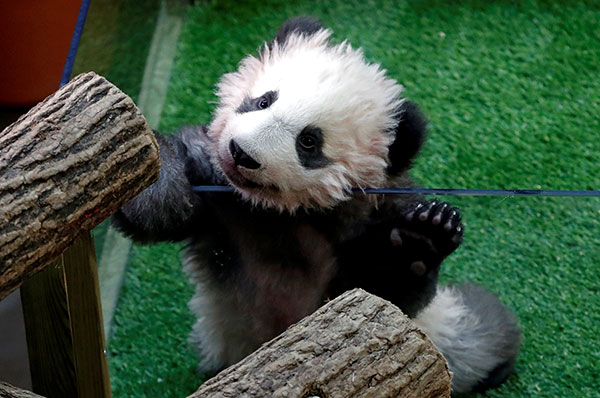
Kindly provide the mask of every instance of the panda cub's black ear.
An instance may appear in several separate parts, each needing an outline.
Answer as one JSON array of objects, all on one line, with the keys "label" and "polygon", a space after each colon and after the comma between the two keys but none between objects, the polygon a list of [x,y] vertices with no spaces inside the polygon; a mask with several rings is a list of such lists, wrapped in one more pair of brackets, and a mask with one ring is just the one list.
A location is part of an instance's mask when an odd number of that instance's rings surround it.
[{"label": "panda cub's black ear", "polygon": [[395,140],[390,147],[388,155],[390,162],[388,169],[388,174],[398,174],[408,169],[412,166],[412,162],[418,153],[426,138],[427,133],[426,129],[427,121],[416,104],[410,101],[404,101],[401,106],[397,115],[399,122],[395,132]]},{"label": "panda cub's black ear", "polygon": [[309,36],[315,33],[319,30],[323,28],[323,26],[317,18],[313,16],[298,16],[290,19],[283,23],[270,46],[271,48],[273,43],[276,42],[282,46],[290,35],[295,32],[304,34]]}]

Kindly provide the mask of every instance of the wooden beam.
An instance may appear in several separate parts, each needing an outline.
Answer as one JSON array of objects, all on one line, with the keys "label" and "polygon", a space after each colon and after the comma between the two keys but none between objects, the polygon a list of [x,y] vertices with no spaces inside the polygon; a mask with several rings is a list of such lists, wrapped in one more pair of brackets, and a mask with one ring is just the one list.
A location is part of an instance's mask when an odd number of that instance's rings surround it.
[{"label": "wooden beam", "polygon": [[226,369],[200,387],[190,398],[211,397],[231,398],[256,397],[332,398],[391,397],[416,398],[450,397],[451,377],[446,361],[425,334],[393,304],[359,289],[355,289],[333,300],[305,318],[240,362]]},{"label": "wooden beam", "polygon": [[22,285],[21,292],[26,329],[33,391],[49,397],[74,398],[106,398],[111,396],[107,362],[95,256],[93,242],[89,233],[85,233],[54,263]]},{"label": "wooden beam", "polygon": [[21,288],[21,296],[26,332],[32,382],[32,390],[39,394],[50,397],[77,397],[77,386],[76,381],[70,316],[68,307],[66,282],[64,265],[62,257],[51,263],[44,271],[30,278]]},{"label": "wooden beam", "polygon": [[39,271],[50,261],[60,254],[82,233],[88,231],[158,178],[160,163],[157,144],[153,134],[141,113],[130,98],[102,77],[91,72],[79,76],[37,105],[17,121],[0,133],[0,300],[11,292],[28,277]]},{"label": "wooden beam", "polygon": [[79,237],[63,256],[73,345],[73,354],[78,396],[84,398],[105,398],[111,396],[101,304],[94,244],[91,234],[88,232]]}]

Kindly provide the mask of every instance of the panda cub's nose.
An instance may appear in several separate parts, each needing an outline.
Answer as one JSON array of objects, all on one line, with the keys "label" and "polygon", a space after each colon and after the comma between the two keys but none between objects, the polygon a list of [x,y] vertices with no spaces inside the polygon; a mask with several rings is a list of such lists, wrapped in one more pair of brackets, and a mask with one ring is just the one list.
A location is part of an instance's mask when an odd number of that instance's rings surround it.
[{"label": "panda cub's nose", "polygon": [[229,144],[229,149],[234,161],[235,165],[243,167],[250,169],[257,169],[262,165],[259,163],[242,150],[240,146],[232,139]]}]

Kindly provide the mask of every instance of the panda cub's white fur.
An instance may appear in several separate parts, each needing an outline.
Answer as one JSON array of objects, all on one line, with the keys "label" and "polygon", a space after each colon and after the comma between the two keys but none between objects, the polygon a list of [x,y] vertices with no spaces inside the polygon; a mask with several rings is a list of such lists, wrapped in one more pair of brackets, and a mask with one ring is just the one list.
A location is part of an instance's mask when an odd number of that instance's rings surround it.
[{"label": "panda cub's white fur", "polygon": [[[219,105],[208,132],[217,142],[218,155],[215,159],[228,177],[235,172],[261,185],[260,193],[238,184],[241,194],[255,203],[290,211],[300,207],[330,207],[348,198],[348,191],[354,187],[379,187],[385,184],[388,149],[394,138],[392,134],[381,134],[382,131],[392,131],[397,124],[397,114],[400,104],[402,87],[395,81],[387,77],[379,65],[367,63],[361,50],[352,48],[347,42],[332,46],[328,43],[331,31],[323,29],[311,36],[293,32],[283,45],[276,42],[272,47],[266,46],[259,57],[249,56],[243,60],[237,72],[226,74],[218,84]],[[328,139],[323,146],[323,154],[331,160],[331,166],[315,169],[299,168],[294,142],[299,131],[308,124],[315,124],[327,132]],[[245,169],[234,171],[231,163],[228,145],[232,137],[262,166],[256,170]],[[275,88],[278,93],[277,100],[264,112],[237,113],[237,109],[246,97],[255,98]],[[268,189],[273,184],[276,190]]]}]

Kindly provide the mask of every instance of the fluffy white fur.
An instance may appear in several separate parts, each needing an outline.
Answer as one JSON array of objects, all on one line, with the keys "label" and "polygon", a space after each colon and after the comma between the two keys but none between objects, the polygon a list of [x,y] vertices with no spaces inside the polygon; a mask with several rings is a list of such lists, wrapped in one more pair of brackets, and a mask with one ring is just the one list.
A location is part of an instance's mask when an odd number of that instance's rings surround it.
[{"label": "fluffy white fur", "polygon": [[495,345],[489,344],[489,340],[495,339],[496,330],[490,330],[488,326],[483,324],[477,314],[466,304],[463,296],[457,288],[450,286],[439,286],[436,295],[430,304],[413,320],[428,336],[448,361],[450,369],[453,371],[452,386],[454,392],[469,392],[480,381],[486,378],[491,370],[504,360],[494,352]]},{"label": "fluffy white fur", "polygon": [[[384,185],[389,144],[394,140],[392,129],[398,124],[394,116],[401,103],[400,94],[403,88],[395,81],[385,76],[385,72],[378,64],[368,64],[360,49],[354,49],[346,42],[336,45],[329,45],[330,30],[323,29],[312,35],[292,34],[283,45],[275,43],[271,49],[266,45],[260,57],[249,56],[242,61],[237,72],[226,74],[218,85],[219,105],[208,132],[217,142],[217,156],[215,163],[239,189],[243,196],[257,204],[292,211],[299,207],[330,207],[348,198],[348,190],[353,187],[378,187]],[[306,125],[319,126],[326,137],[323,152],[332,161],[331,165],[317,169],[298,167],[299,162],[294,143],[297,136]],[[243,113],[235,112],[246,97],[256,98],[268,91],[278,91],[278,99],[266,110]],[[232,138],[253,158],[263,165],[258,169],[234,169],[228,147]],[[246,187],[237,183],[235,175],[261,185],[259,189]]]}]

